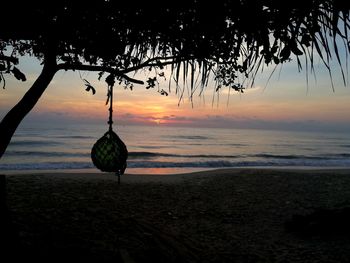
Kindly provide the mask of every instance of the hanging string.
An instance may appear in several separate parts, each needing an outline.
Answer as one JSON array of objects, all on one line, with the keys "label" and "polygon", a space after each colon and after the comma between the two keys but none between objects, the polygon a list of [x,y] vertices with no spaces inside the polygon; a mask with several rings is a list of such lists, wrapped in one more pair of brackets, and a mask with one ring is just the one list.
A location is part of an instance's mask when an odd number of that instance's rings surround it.
[{"label": "hanging string", "polygon": [[107,172],[114,172],[117,177],[118,175],[118,184],[120,184],[120,176],[123,175],[127,165],[128,152],[125,144],[113,130],[113,89],[115,82],[115,77],[112,73],[105,78],[107,85],[107,99],[105,104],[109,106],[109,114],[108,121],[109,129],[93,146],[91,152],[91,157],[93,162],[96,167],[102,171]]},{"label": "hanging string", "polygon": [[[109,124],[109,131],[112,131],[113,129],[113,89],[115,81],[115,78],[113,74],[109,74],[111,75],[107,76],[106,81],[108,85],[107,103],[106,104],[109,102],[109,118],[107,123]],[[118,185],[120,185],[120,177],[122,174],[123,173],[119,170],[115,172],[115,173],[118,178]]]},{"label": "hanging string", "polygon": [[109,131],[112,131],[113,127],[112,128],[113,124],[113,85],[109,85],[108,88],[108,97],[110,105],[109,108],[109,117],[108,121],[109,127]]},{"label": "hanging string", "polygon": [[109,111],[109,118],[108,122],[109,126],[109,131],[112,131],[113,119],[113,87],[115,83],[115,76],[112,74],[111,74],[107,76],[105,80],[108,85],[107,98],[106,106],[107,105],[109,101],[110,104]]},{"label": "hanging string", "polygon": [[[109,111],[109,118],[108,122],[109,126],[109,131],[112,131],[113,129],[113,86],[115,85],[110,85],[108,86],[109,92],[109,104],[110,102]],[[118,178],[118,185],[120,185],[120,180],[121,174],[120,170],[119,170],[115,172],[115,174]]]}]

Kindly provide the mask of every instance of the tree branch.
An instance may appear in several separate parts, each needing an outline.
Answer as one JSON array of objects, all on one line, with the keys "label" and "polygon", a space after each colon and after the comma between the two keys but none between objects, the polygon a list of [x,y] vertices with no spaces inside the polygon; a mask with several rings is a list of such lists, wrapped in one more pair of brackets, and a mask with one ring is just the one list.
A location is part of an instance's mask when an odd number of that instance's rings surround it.
[{"label": "tree branch", "polygon": [[18,58],[10,56],[2,55],[0,55],[0,61],[12,62],[13,64],[17,65],[19,61]]},{"label": "tree branch", "polygon": [[151,58],[138,65],[124,69],[125,70],[118,70],[110,67],[95,65],[78,64],[66,63],[62,63],[57,65],[59,70],[71,70],[94,71],[98,71],[107,72],[123,78],[130,82],[143,85],[144,83],[143,81],[132,78],[126,75],[126,74],[143,68],[159,66],[164,66],[169,65],[180,62],[185,61],[193,60],[193,57],[186,57],[172,56],[170,57],[157,57]]},{"label": "tree branch", "polygon": [[170,57],[157,57],[151,58],[143,62],[136,66],[132,67],[130,67],[122,71],[124,74],[127,73],[144,68],[148,67],[163,66],[174,64],[179,62],[192,60],[195,58],[191,57],[186,57],[172,56]]},{"label": "tree branch", "polygon": [[76,64],[66,63],[57,64],[58,70],[73,70],[92,71],[98,71],[107,72],[123,78],[130,82],[143,85],[144,83],[143,81],[132,78],[126,75],[124,71],[122,72],[113,68],[109,67],[93,65]]}]

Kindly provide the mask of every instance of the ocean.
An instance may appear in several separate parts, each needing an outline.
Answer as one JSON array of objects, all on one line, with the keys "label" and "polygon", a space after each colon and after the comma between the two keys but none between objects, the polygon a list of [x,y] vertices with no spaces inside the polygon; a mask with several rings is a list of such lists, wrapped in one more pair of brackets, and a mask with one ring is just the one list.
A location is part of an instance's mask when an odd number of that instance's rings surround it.
[{"label": "ocean", "polygon": [[[151,173],[156,174],[189,172],[209,169],[239,167],[257,167],[330,168],[350,167],[350,135],[345,133],[300,132],[290,131],[205,128],[170,127],[160,125],[156,126],[118,126],[115,130],[128,147],[129,155],[126,173]],[[107,125],[87,124],[34,124],[27,123],[18,128],[4,156],[0,161],[0,171],[9,172],[40,171],[98,171],[91,162],[90,153],[93,145],[104,133],[107,129]]]}]

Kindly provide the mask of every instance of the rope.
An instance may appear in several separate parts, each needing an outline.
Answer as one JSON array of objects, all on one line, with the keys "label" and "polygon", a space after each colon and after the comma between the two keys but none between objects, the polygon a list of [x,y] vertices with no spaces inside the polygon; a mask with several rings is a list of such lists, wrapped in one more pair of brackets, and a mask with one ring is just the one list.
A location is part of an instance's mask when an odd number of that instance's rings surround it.
[{"label": "rope", "polygon": [[121,175],[123,175],[127,165],[126,159],[127,161],[128,153],[127,148],[125,144],[113,130],[113,89],[115,82],[115,76],[112,74],[106,77],[107,87],[107,97],[106,106],[109,102],[109,114],[108,121],[109,129],[93,146],[91,152],[91,157],[94,164],[97,168],[104,172],[113,172],[118,178],[118,186],[120,183]]},{"label": "rope", "polygon": [[[113,96],[113,89],[114,85],[110,85],[108,86],[109,100],[110,105],[109,108],[109,118],[107,123],[109,124],[109,131],[112,131],[113,129]],[[118,185],[120,185],[120,183],[121,171],[119,170],[115,172],[115,174],[118,178]]]},{"label": "rope", "polygon": [[109,128],[110,132],[112,130],[113,120],[113,86],[115,85],[110,85],[108,86],[109,100],[110,104],[109,111],[109,121],[108,119]]}]

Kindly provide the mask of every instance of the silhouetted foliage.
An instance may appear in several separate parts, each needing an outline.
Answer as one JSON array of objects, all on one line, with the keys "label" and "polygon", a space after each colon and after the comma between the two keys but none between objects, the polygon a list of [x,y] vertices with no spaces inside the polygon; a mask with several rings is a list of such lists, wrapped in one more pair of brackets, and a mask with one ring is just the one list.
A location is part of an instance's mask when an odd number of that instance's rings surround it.
[{"label": "silhouetted foliage", "polygon": [[[222,87],[227,86],[239,92],[243,91],[244,87],[252,85],[258,71],[266,65],[280,65],[295,58],[300,68],[304,66],[307,72],[314,72],[314,60],[319,56],[330,72],[330,61],[334,56],[342,69],[344,83],[346,79],[339,50],[339,45],[344,45],[347,55],[350,48],[348,31],[350,27],[349,12],[349,2],[341,0],[306,0],[302,1],[258,0],[219,0],[214,2],[194,0],[182,1],[123,1],[110,0],[70,1],[28,1],[24,2],[8,1],[1,3],[0,30],[0,80],[5,81],[3,73],[12,73],[18,79],[25,80],[24,74],[14,65],[18,64],[18,58],[25,55],[34,56],[43,62],[43,71],[37,85],[44,88],[29,95],[22,103],[28,105],[23,113],[16,115],[20,122],[31,109],[44,91],[50,80],[58,70],[84,70],[100,72],[99,78],[106,72],[126,87],[132,89],[134,84],[145,84],[142,80],[134,79],[127,74],[143,69],[154,71],[154,77],[148,79],[146,88],[156,87],[159,77],[164,77],[164,67],[168,66],[171,70],[170,85],[173,79],[176,85],[176,91],[184,92],[184,86],[189,87],[190,99],[198,88],[202,89],[207,86],[208,80],[212,75],[216,83],[216,90],[220,91]],[[168,95],[163,89],[159,94]],[[94,91],[91,87],[87,86],[88,90]]]},{"label": "silhouetted foliage", "polygon": [[[340,62],[337,38],[343,39],[348,51],[349,7],[348,1],[326,0],[287,1],[269,0],[262,1],[246,0],[223,0],[212,2],[191,0],[180,3],[166,3],[162,1],[121,3],[113,0],[96,1],[59,1],[44,3],[36,1],[30,1],[20,6],[15,2],[8,3],[1,17],[1,54],[5,48],[12,47],[11,59],[27,54],[43,59],[45,51],[51,47],[57,59],[59,69],[72,70],[94,70],[107,71],[124,81],[131,81],[125,77],[127,73],[144,68],[162,70],[165,65],[171,65],[173,77],[178,84],[181,76],[185,80],[188,76],[191,89],[195,89],[197,79],[203,88],[207,82],[210,73],[214,74],[218,86],[237,86],[237,75],[241,74],[251,81],[263,64],[280,64],[295,58],[301,68],[300,56],[305,56],[312,70],[315,54],[319,55],[327,67],[333,54]],[[19,79],[26,79],[15,68],[10,71]],[[155,86],[153,79],[148,79],[147,89]],[[94,65],[98,68],[87,67]]]}]

